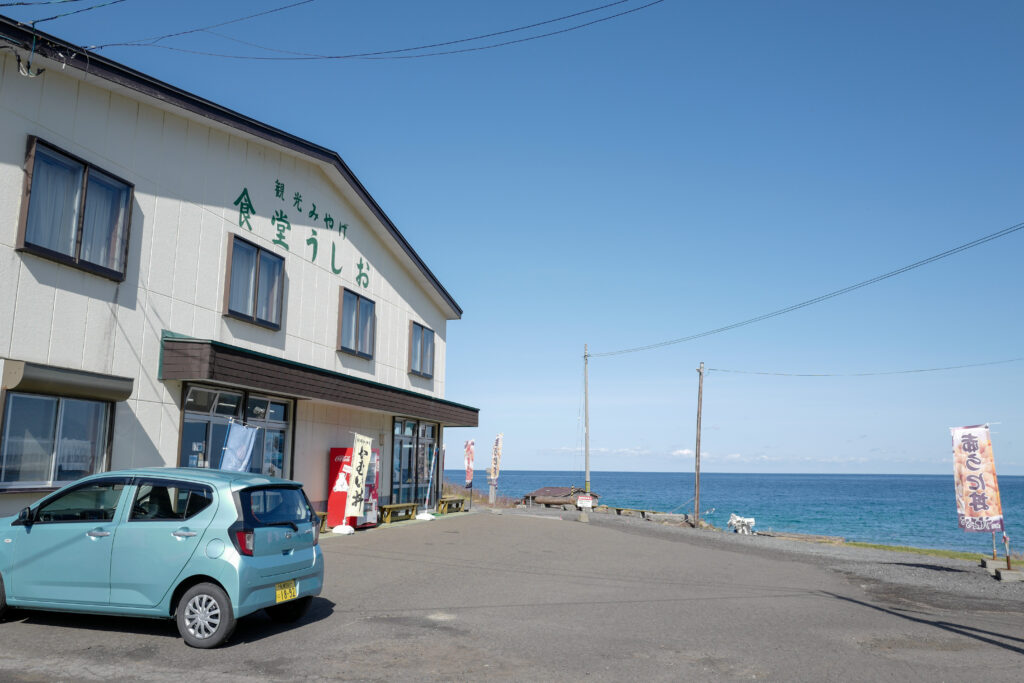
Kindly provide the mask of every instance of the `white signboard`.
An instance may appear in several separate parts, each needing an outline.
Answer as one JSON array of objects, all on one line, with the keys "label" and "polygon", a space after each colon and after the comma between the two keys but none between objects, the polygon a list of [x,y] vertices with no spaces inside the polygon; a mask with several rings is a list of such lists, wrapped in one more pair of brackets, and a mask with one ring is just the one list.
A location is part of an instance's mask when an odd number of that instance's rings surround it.
[{"label": "white signboard", "polygon": [[593,507],[593,497],[589,494],[579,494],[577,498],[577,506],[580,508],[584,508],[589,509]]},{"label": "white signboard", "polygon": [[351,470],[346,501],[345,517],[363,517],[367,479],[370,470],[372,442],[371,438],[358,434],[354,434],[354,441]]}]

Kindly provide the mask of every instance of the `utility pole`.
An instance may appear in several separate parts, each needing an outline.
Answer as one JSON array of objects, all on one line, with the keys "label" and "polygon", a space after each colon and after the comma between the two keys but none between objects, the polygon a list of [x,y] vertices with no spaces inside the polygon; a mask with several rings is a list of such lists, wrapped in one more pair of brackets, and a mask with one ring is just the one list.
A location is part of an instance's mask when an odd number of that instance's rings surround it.
[{"label": "utility pole", "polygon": [[[585,413],[584,417],[585,425],[585,494],[590,495],[590,475],[589,452],[589,399],[588,376],[588,347],[585,343],[584,350],[584,382],[585,404]],[[586,509],[581,507],[580,509],[578,521],[585,522],[589,521]]]},{"label": "utility pole", "polygon": [[699,374],[699,381],[697,415],[696,436],[695,463],[695,485],[694,510],[695,528],[700,528],[700,464],[701,442],[702,391],[704,374],[704,364],[702,361],[697,371]]}]

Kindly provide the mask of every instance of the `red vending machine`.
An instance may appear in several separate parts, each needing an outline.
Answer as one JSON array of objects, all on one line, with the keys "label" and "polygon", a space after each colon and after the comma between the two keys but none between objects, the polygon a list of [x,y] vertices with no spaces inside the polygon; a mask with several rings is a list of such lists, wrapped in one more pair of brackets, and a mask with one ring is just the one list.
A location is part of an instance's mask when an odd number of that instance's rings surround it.
[{"label": "red vending machine", "polygon": [[366,475],[363,516],[345,518],[346,504],[353,471],[352,462],[354,452],[352,448],[331,448],[330,453],[328,482],[332,485],[328,495],[327,512],[327,525],[331,527],[346,525],[356,528],[365,528],[377,526],[378,520],[378,489],[380,452],[377,448],[371,449],[370,463]]}]

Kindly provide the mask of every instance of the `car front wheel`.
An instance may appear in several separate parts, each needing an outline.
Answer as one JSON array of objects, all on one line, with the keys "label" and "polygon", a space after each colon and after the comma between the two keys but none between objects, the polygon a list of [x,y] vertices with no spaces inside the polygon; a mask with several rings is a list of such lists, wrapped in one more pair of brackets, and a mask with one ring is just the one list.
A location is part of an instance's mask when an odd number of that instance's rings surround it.
[{"label": "car front wheel", "polygon": [[311,595],[291,601],[265,608],[265,612],[271,620],[280,623],[288,623],[295,622],[306,614],[310,607],[312,600]]},{"label": "car front wheel", "polygon": [[236,623],[228,595],[218,586],[211,583],[200,583],[186,591],[179,600],[176,615],[178,630],[187,645],[198,648],[207,649],[216,647],[224,643],[233,633]]}]

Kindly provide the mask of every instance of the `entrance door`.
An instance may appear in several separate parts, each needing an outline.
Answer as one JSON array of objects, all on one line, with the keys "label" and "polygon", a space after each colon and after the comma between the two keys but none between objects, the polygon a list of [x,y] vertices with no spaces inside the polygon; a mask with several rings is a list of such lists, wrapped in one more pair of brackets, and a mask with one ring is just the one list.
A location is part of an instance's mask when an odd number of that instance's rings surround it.
[{"label": "entrance door", "polygon": [[[392,503],[416,502],[424,505],[432,481],[436,484],[438,454],[436,441],[438,428],[436,424],[418,422],[413,420],[396,419],[394,424],[391,499]],[[433,469],[434,476],[430,477]]]},{"label": "entrance door", "polygon": [[417,422],[413,421],[396,420],[393,443],[392,484],[391,503],[402,503],[413,502],[415,482],[415,451]]}]

